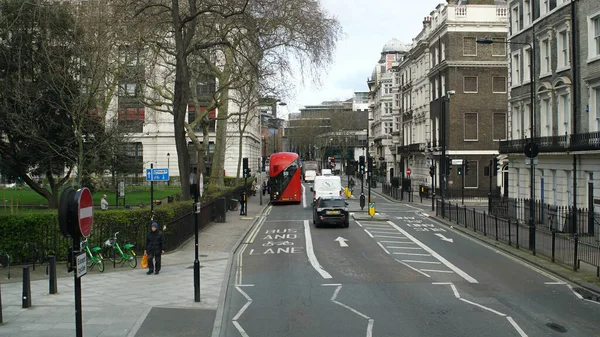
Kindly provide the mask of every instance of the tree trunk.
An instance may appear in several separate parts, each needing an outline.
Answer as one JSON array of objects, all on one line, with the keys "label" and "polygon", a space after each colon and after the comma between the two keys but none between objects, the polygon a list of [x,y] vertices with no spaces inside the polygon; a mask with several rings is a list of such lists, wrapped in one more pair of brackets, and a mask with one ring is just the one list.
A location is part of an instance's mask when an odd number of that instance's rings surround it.
[{"label": "tree trunk", "polygon": [[[215,149],[213,154],[211,178],[210,183],[214,186],[224,186],[224,165],[227,136],[227,129],[228,103],[229,94],[228,90],[224,89],[221,94],[220,100],[221,104],[218,110]],[[227,81],[224,82],[220,81],[220,83],[227,83]],[[224,72],[224,77],[228,72]]]},{"label": "tree trunk", "polygon": [[[189,97],[189,76],[186,57],[184,52],[177,53],[176,71],[174,87],[173,112],[175,144],[176,146],[181,186],[181,194],[183,200],[190,200],[190,194],[189,176],[190,170],[190,160],[188,151],[185,124],[185,120]],[[183,48],[180,44],[175,48]]]}]

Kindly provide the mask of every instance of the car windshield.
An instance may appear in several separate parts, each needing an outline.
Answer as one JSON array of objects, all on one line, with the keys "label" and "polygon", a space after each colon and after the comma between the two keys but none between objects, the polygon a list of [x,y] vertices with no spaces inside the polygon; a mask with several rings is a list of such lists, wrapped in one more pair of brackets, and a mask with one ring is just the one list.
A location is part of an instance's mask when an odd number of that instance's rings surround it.
[{"label": "car windshield", "polygon": [[344,200],[340,199],[322,199],[319,205],[321,207],[337,207],[335,208],[341,207],[345,207],[345,203]]}]

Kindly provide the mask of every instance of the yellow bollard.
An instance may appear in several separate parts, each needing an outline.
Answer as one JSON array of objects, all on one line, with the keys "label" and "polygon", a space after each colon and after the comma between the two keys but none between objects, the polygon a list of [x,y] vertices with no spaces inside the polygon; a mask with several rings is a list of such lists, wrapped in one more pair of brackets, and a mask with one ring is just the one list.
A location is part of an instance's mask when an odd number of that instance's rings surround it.
[{"label": "yellow bollard", "polygon": [[375,203],[370,202],[369,205],[368,212],[371,217],[373,217],[375,214]]}]

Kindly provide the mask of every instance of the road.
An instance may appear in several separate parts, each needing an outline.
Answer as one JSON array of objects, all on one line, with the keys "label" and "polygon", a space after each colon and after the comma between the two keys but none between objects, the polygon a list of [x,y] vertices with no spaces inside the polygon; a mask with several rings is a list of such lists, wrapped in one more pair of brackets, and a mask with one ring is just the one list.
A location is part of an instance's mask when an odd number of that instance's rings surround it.
[{"label": "road", "polygon": [[[220,337],[255,336],[480,336],[600,336],[600,304],[578,298],[568,283],[458,233],[431,220],[427,214],[427,205],[408,205],[376,199],[377,211],[388,215],[388,221],[359,220],[351,222],[349,228],[314,228],[310,204],[272,206],[250,232],[236,252],[222,317]],[[361,212],[357,200],[348,200],[350,211]]]}]

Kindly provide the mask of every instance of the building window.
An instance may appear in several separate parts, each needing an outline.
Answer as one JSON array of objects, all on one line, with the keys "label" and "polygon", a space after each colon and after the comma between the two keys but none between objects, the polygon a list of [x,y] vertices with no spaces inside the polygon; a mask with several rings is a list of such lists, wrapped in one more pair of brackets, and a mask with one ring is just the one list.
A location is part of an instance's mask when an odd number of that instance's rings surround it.
[{"label": "building window", "polygon": [[566,28],[558,32],[556,37],[557,41],[557,58],[558,56],[557,65],[557,69],[564,69],[569,67],[569,34]]},{"label": "building window", "polygon": [[524,27],[530,26],[533,21],[532,22],[531,9],[531,1],[533,0],[524,0],[523,3],[523,23]]},{"label": "building window", "polygon": [[549,12],[550,12],[551,8],[550,7],[550,0],[539,0],[540,2],[540,16],[541,16]]},{"label": "building window", "polygon": [[143,132],[143,126],[145,118],[145,107],[124,107],[119,109],[118,116],[119,120],[118,122],[119,128],[121,128],[124,132],[139,133]]},{"label": "building window", "polygon": [[[208,115],[209,121],[209,126],[208,128],[209,132],[216,132],[216,114],[215,110],[211,110]],[[188,109],[188,124],[190,124],[195,121],[196,117],[196,110],[194,106],[189,106]],[[194,131],[202,131],[201,124],[199,123],[194,127]],[[205,112],[206,111],[206,107],[202,106],[200,108],[201,114]]]},{"label": "building window", "polygon": [[391,94],[392,92],[392,84],[390,83],[385,83],[384,86],[384,94]]},{"label": "building window", "polygon": [[540,136],[544,137],[548,137],[553,136],[552,131],[552,107],[550,98],[545,98],[541,100],[541,110],[540,108],[541,121],[540,125],[541,129],[541,134]]},{"label": "building window", "polygon": [[521,139],[523,126],[522,123],[522,116],[520,106],[516,104],[515,103],[512,107],[511,112],[512,112],[511,117],[511,123],[512,139]]},{"label": "building window", "polygon": [[464,141],[478,141],[478,113],[464,113]]},{"label": "building window", "polygon": [[445,43],[442,42],[441,45],[441,59],[443,62],[446,58],[445,51]]},{"label": "building window", "polygon": [[127,173],[136,174],[142,172],[143,168],[143,144],[140,142],[134,142],[130,143],[126,143],[122,144],[119,152],[117,155],[116,161],[117,172],[123,173]]},{"label": "building window", "polygon": [[474,37],[463,37],[463,56],[477,56],[477,47],[476,38]]},{"label": "building window", "polygon": [[589,115],[590,119],[589,128],[589,132],[596,132],[600,131],[600,85],[599,85],[591,89],[590,106],[590,111]]},{"label": "building window", "polygon": [[570,98],[568,93],[563,93],[558,96],[558,135],[560,136],[570,134],[570,129],[571,109]]},{"label": "building window", "polygon": [[527,83],[527,82],[531,81],[532,76],[531,57],[531,48],[527,47],[527,48],[523,50],[524,55],[523,56],[523,62],[524,66],[523,67],[523,83]]},{"label": "building window", "polygon": [[520,56],[519,52],[517,52],[512,54],[511,65],[511,86],[516,86],[520,85],[521,73],[521,67]]},{"label": "building window", "polygon": [[550,42],[549,38],[546,38],[540,41],[540,62],[541,66],[540,73],[546,75],[552,74],[551,73],[551,55]]},{"label": "building window", "polygon": [[137,85],[134,83],[125,83],[123,82],[119,84],[119,96],[122,97],[137,97]]},{"label": "building window", "polygon": [[196,89],[196,94],[199,99],[207,100],[211,98],[216,91],[216,81],[215,77],[206,75],[201,75],[197,82]]},{"label": "building window", "polygon": [[493,113],[492,127],[493,129],[493,140],[496,141],[506,140],[507,136],[507,130],[506,113]]},{"label": "building window", "polygon": [[501,76],[503,77],[492,77],[492,92],[495,93],[505,93],[507,92],[506,83],[506,77]]},{"label": "building window", "polygon": [[505,38],[493,38],[494,43],[492,45],[492,56],[506,56],[506,51],[507,47],[506,40]]},{"label": "building window", "polygon": [[464,85],[463,92],[466,93],[477,93],[478,91],[478,77],[474,76],[465,76],[463,79],[463,87]]},{"label": "building window", "polygon": [[391,102],[388,102],[384,103],[384,113],[387,114],[392,114],[393,111],[392,104]]},{"label": "building window", "polygon": [[587,17],[588,31],[588,62],[600,59],[600,12],[596,12],[596,13]]},{"label": "building window", "polygon": [[517,33],[520,29],[519,24],[520,18],[519,7],[520,6],[516,5],[512,7],[511,12],[511,32],[513,35]]}]

